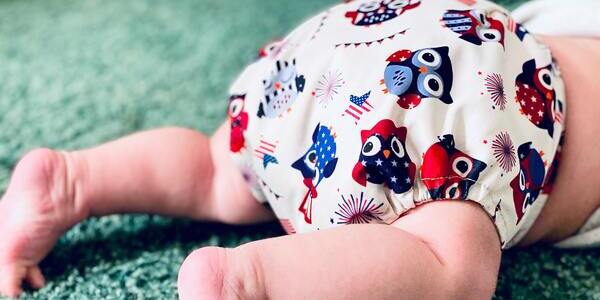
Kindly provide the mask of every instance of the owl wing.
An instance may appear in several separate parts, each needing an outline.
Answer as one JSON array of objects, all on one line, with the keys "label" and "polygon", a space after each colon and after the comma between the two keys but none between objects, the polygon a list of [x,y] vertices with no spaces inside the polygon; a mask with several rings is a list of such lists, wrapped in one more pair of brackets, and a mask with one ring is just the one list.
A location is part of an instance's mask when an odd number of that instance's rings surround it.
[{"label": "owl wing", "polygon": [[384,82],[390,94],[401,96],[400,95],[404,94],[408,90],[412,83],[413,79],[413,71],[409,67],[401,65],[394,64],[390,64],[385,68],[384,75]]},{"label": "owl wing", "polygon": [[438,143],[436,143],[428,149],[423,158],[423,164],[421,168],[421,177],[428,190],[436,190],[442,187],[446,182],[450,172],[449,163],[449,156],[445,149]]},{"label": "owl wing", "polygon": [[535,88],[530,85],[518,82],[517,85],[516,92],[517,96],[516,97],[518,102],[521,107],[522,114],[526,116],[532,123],[539,127],[543,124],[543,122],[547,117],[547,113],[546,104],[539,93]]},{"label": "owl wing", "polygon": [[359,162],[357,162],[353,169],[352,174],[353,179],[358,183],[363,186],[366,187],[367,180],[366,177],[366,172],[364,166]]}]

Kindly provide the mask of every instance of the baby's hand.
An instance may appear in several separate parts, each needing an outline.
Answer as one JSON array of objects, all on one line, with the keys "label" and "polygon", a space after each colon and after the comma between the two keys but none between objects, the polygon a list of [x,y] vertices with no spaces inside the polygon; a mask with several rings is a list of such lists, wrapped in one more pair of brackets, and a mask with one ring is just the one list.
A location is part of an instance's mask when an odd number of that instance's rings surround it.
[{"label": "baby's hand", "polygon": [[0,294],[15,297],[22,292],[21,286],[23,281],[27,282],[33,289],[38,289],[44,286],[45,280],[38,266],[39,262],[44,258],[54,245],[61,234],[83,218],[82,213],[77,213],[75,209],[72,185],[69,181],[66,159],[63,154],[47,149],[37,149],[25,155],[16,167],[7,191],[0,201]]}]

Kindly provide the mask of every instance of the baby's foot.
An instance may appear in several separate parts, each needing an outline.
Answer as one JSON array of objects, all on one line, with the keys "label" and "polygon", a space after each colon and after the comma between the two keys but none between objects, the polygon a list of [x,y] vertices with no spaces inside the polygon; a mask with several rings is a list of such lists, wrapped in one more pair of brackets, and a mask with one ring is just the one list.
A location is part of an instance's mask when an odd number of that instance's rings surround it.
[{"label": "baby's foot", "polygon": [[30,152],[23,157],[16,167],[7,190],[0,203],[0,294],[11,296],[18,296],[21,292],[21,285],[24,280],[33,288],[42,288],[45,281],[38,264],[52,248],[61,234],[85,217],[85,210],[75,205],[76,188],[66,155],[49,149],[39,149]]}]

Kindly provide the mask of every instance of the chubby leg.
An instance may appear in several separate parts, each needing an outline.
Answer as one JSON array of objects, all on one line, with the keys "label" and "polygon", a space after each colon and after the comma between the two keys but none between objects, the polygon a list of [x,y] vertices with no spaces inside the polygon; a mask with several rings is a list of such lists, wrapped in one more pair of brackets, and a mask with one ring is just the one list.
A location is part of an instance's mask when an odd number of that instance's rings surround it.
[{"label": "chubby leg", "polygon": [[[0,203],[0,294],[16,296],[21,292],[21,283],[26,280],[34,289],[44,286],[44,278],[37,265],[52,248],[58,238],[71,227],[89,216],[99,216],[118,213],[150,213],[240,224],[264,221],[272,218],[271,213],[252,198],[241,176],[227,156],[228,126],[223,125],[210,140],[201,133],[189,129],[171,128],[152,130],[135,134],[94,148],[71,152],[60,152],[47,149],[37,149],[25,155],[17,165],[8,188]],[[224,177],[228,178],[228,185],[223,187]],[[228,206],[235,206],[237,210],[223,209]]]},{"label": "chubby leg", "polygon": [[181,299],[374,299],[489,299],[494,293],[500,262],[500,244],[495,228],[484,211],[475,204],[464,201],[441,201],[427,204],[414,210],[392,225],[354,225],[312,233],[275,238],[249,243],[233,249],[203,248],[194,252],[186,259],[179,273],[179,291]]}]

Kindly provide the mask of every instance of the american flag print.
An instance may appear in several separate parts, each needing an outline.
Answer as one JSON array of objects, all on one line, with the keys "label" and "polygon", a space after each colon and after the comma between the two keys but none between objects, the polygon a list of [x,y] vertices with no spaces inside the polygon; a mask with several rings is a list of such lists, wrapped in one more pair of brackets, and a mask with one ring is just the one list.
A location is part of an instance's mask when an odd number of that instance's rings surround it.
[{"label": "american flag print", "polygon": [[277,164],[279,163],[277,159],[274,154],[277,147],[277,142],[272,142],[268,141],[263,138],[260,138],[259,145],[254,151],[256,157],[262,160],[265,170],[270,163]]},{"label": "american flag print", "polygon": [[508,29],[515,34],[520,41],[524,41],[525,36],[530,33],[520,24],[516,22],[513,18],[509,18],[508,21]]},{"label": "american flag print", "polygon": [[295,234],[296,232],[292,222],[288,219],[279,219],[279,221],[281,225],[284,230],[288,235]]},{"label": "american flag print", "polygon": [[349,101],[350,102],[348,106],[345,110],[342,116],[349,116],[353,118],[355,124],[358,124],[363,114],[368,113],[375,108],[370,104],[368,100],[372,91],[370,91],[359,97],[351,95]]}]

